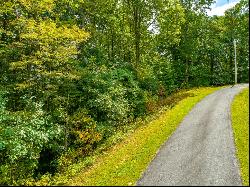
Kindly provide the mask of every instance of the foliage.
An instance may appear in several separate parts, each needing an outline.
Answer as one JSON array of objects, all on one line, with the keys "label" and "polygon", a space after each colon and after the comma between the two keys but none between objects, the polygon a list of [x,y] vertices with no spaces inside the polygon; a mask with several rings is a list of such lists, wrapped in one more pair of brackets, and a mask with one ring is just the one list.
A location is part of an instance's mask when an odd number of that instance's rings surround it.
[{"label": "foliage", "polygon": [[[234,7],[226,12],[224,16],[207,17],[206,12],[213,0],[198,1],[194,0],[68,0],[2,0],[0,10],[0,79],[1,105],[0,127],[3,134],[1,141],[0,148],[8,150],[1,159],[1,183],[12,185],[26,184],[22,180],[33,180],[42,179],[46,183],[55,173],[76,162],[82,157],[86,157],[107,141],[136,120],[156,111],[163,105],[170,103],[166,97],[179,89],[197,86],[222,85],[234,83],[234,62],[233,39],[237,39],[238,68],[239,76],[238,82],[248,82],[249,57],[248,42],[248,20],[249,10],[247,0],[242,0]],[[14,141],[8,133],[13,133],[17,137]],[[24,149],[18,153],[17,148]]]},{"label": "foliage", "polygon": [[17,183],[27,178],[32,177],[34,171],[38,166],[38,160],[40,156],[40,152],[45,148],[57,149],[61,147],[58,145],[62,137],[61,128],[58,124],[54,124],[50,116],[45,114],[45,113],[42,109],[41,103],[30,103],[30,110],[28,111],[10,112],[5,109],[4,99],[1,94],[0,101],[1,99],[0,120],[0,130],[1,134],[0,139],[1,175],[1,184],[8,184],[11,180]]},{"label": "foliage", "polygon": [[[207,95],[220,88],[207,88],[193,89],[179,94],[179,95],[188,94],[181,100],[179,100],[178,104],[171,109],[166,110],[156,119],[145,125],[138,128],[120,143],[117,144],[109,150],[105,154],[101,155],[94,165],[90,168],[83,170],[78,174],[69,182],[65,183],[68,185],[92,185],[96,186],[105,185],[120,185],[124,186],[134,185],[151,160],[153,159],[157,151],[162,144],[172,133],[187,113],[191,110],[194,105]],[[191,97],[187,95],[191,93]]]},{"label": "foliage", "polygon": [[70,132],[69,134],[72,147],[78,148],[77,150],[80,156],[81,155],[86,155],[86,153],[88,153],[92,150],[94,145],[101,139],[101,134],[97,132],[96,128],[96,124],[95,121],[85,114],[87,113],[81,110],[77,112],[70,118]]}]

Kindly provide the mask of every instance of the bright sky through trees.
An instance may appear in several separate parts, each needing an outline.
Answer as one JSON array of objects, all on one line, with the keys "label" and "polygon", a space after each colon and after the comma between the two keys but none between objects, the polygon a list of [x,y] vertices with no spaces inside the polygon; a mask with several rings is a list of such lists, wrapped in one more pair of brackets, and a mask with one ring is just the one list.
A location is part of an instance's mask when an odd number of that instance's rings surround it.
[{"label": "bright sky through trees", "polygon": [[216,0],[216,4],[215,2],[211,7],[211,8],[210,12],[209,9],[207,12],[209,16],[217,15],[220,16],[224,15],[224,12],[228,9],[233,7],[240,1],[238,0],[229,0],[229,2],[228,4],[228,0]]}]

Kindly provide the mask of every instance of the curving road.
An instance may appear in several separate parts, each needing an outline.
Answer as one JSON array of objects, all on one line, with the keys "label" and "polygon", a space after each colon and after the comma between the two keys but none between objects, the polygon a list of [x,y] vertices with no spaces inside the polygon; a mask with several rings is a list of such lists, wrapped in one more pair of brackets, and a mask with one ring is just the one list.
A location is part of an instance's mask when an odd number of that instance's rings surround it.
[{"label": "curving road", "polygon": [[143,174],[137,185],[142,186],[195,185],[220,185],[237,186],[242,185],[237,160],[235,154],[235,149],[231,125],[230,106],[235,95],[240,92],[243,87],[248,87],[248,84],[242,84],[231,87],[224,88],[209,95],[196,105],[184,119],[180,125],[170,138],[164,143],[151,163]]}]

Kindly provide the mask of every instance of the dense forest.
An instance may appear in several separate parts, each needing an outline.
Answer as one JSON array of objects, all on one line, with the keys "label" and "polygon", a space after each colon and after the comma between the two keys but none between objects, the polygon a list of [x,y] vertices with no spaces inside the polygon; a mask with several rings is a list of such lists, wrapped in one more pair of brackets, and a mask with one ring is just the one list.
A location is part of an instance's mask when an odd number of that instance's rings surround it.
[{"label": "dense forest", "polygon": [[249,6],[247,0],[242,0],[234,7],[226,11],[224,16],[208,16],[207,12],[214,0],[76,0],[1,0],[0,13],[0,184],[14,185],[21,184],[32,178],[37,179],[47,172],[53,174],[60,171],[70,163],[76,162],[80,158],[87,156],[119,129],[139,118],[152,113],[161,99],[180,89],[203,86],[229,85],[234,83],[234,48],[233,39],[237,40],[238,82],[248,82],[249,70]]}]

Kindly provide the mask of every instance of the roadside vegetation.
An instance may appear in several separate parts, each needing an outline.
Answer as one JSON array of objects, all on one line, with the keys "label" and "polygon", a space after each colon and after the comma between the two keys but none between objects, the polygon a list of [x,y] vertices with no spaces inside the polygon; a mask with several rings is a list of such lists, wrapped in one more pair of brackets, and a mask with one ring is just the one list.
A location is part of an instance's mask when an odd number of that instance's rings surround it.
[{"label": "roadside vegetation", "polygon": [[[178,126],[182,120],[194,106],[198,102],[207,95],[222,87],[207,87],[205,88],[200,88],[183,91],[181,91],[168,98],[169,104],[162,108],[160,113],[153,115],[155,118],[140,124],[137,129],[132,129],[123,135],[122,141],[107,149],[107,150],[88,158],[90,162],[86,165],[86,160],[80,163],[66,172],[58,175],[52,178],[45,177],[44,179],[36,183],[36,185],[60,185],[93,186],[113,186],[118,185],[125,186],[134,185],[155,155],[162,144],[168,139]],[[170,103],[176,103],[173,105]]]},{"label": "roadside vegetation", "polygon": [[239,161],[240,166],[240,170],[243,183],[244,186],[249,186],[249,88],[245,88],[241,93],[236,96],[234,100],[231,108],[232,118],[232,124],[234,135],[236,147],[237,156]]},{"label": "roadside vegetation", "polygon": [[232,84],[234,80],[234,55],[233,40],[237,38],[238,75],[238,82],[248,82],[249,50],[249,8],[247,0],[241,0],[232,8],[226,11],[225,15],[209,17],[206,12],[212,4],[213,0],[77,0],[1,0],[0,13],[0,185],[21,185],[31,181],[39,181],[44,178],[52,177],[63,172],[84,160],[87,165],[91,163],[90,156],[101,147],[108,147],[114,144],[121,134],[128,129],[135,129],[136,122],[144,119],[153,114],[166,104],[174,105],[174,101],[166,99],[181,90],[199,87],[220,86]]}]

